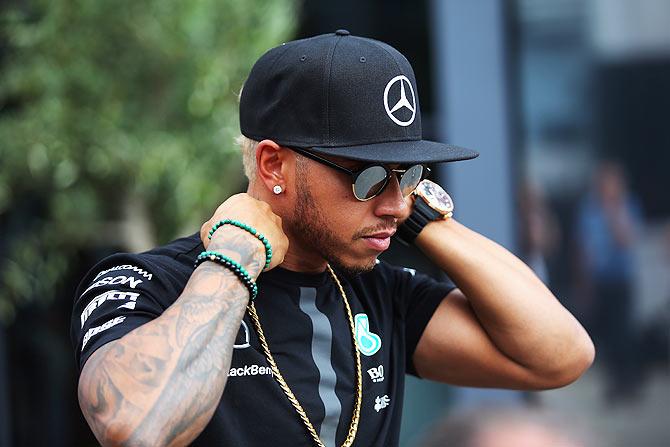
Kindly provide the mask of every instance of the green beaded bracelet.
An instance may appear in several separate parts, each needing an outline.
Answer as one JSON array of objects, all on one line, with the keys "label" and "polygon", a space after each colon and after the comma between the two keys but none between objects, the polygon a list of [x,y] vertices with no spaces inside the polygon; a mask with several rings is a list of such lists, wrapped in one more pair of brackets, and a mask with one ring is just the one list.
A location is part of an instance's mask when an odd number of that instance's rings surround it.
[{"label": "green beaded bracelet", "polygon": [[265,248],[266,260],[265,264],[264,269],[267,269],[271,263],[272,255],[273,254],[271,245],[268,239],[262,234],[252,227],[236,220],[228,219],[224,219],[216,223],[209,232],[208,238],[211,239],[215,231],[219,228],[224,225],[232,225],[242,229],[248,232],[260,240],[263,244]]},{"label": "green beaded bracelet", "polygon": [[217,252],[211,251],[203,251],[198,255],[194,264],[194,268],[196,268],[202,263],[206,261],[213,261],[231,270],[241,281],[248,290],[250,294],[250,300],[253,301],[256,297],[258,293],[258,286],[243,266],[231,259]]}]

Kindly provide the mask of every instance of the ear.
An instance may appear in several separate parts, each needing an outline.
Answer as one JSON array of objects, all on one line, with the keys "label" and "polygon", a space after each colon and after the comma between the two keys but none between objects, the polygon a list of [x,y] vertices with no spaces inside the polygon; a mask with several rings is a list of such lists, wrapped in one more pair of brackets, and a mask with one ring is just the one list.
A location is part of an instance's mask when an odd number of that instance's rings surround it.
[{"label": "ear", "polygon": [[280,186],[282,191],[286,191],[288,175],[292,158],[292,152],[280,146],[272,140],[263,140],[258,143],[256,150],[256,160],[258,177],[261,181],[263,188],[274,195],[273,190],[276,186]]}]

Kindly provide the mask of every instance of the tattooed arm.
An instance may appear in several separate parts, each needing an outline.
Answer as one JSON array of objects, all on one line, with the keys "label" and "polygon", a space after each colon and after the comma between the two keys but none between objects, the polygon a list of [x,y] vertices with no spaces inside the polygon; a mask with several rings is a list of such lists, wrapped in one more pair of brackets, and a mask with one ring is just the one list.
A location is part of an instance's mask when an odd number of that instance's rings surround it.
[{"label": "tattooed arm", "polygon": [[[209,421],[222,396],[232,355],[234,341],[249,298],[248,291],[234,274],[218,264],[206,261],[195,270],[181,295],[162,315],[98,349],[87,361],[81,373],[78,390],[81,410],[101,445],[185,445],[193,441],[202,431]],[[263,203],[242,194],[233,197],[223,204],[201,230],[204,242],[211,225],[225,216],[247,222],[266,235],[273,245],[273,267],[282,261],[288,242],[281,229],[281,220]],[[225,231],[219,230],[208,247],[240,262],[253,277],[257,277],[266,261],[263,245],[243,230],[226,227]]]}]

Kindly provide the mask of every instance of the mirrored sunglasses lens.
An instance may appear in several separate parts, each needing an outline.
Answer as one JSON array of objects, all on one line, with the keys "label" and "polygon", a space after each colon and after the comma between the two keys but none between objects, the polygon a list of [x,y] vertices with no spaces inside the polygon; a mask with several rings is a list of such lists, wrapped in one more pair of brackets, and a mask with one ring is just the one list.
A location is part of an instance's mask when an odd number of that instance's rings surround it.
[{"label": "mirrored sunglasses lens", "polygon": [[412,193],[413,190],[417,187],[423,176],[424,168],[422,165],[414,165],[406,170],[406,171],[402,176],[400,180],[400,188],[402,193],[405,197]]},{"label": "mirrored sunglasses lens", "polygon": [[386,184],[387,176],[386,170],[381,166],[371,166],[360,173],[357,178],[354,185],[354,191],[357,198],[361,200],[365,200],[375,196],[375,195],[379,194]]}]

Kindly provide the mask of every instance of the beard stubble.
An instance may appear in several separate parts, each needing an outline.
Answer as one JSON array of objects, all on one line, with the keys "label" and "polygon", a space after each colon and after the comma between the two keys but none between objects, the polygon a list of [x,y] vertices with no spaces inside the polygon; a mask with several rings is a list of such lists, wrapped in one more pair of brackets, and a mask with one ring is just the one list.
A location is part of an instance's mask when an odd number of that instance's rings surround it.
[{"label": "beard stubble", "polygon": [[368,263],[363,260],[355,265],[348,265],[344,263],[339,253],[346,249],[354,241],[341,241],[330,229],[327,219],[306,185],[302,184],[297,190],[297,199],[292,226],[295,230],[295,237],[300,238],[302,244],[318,252],[333,268],[351,276],[355,276],[372,270],[376,263],[376,258]]}]

